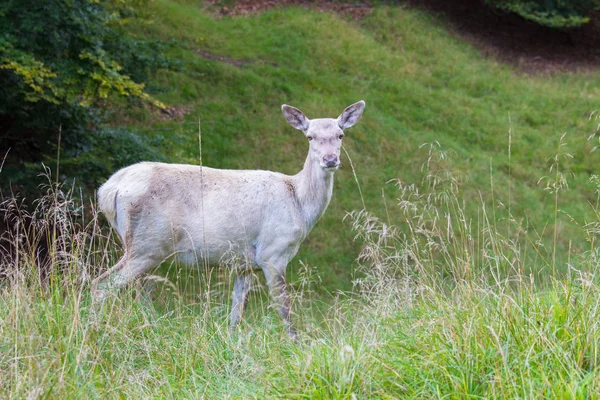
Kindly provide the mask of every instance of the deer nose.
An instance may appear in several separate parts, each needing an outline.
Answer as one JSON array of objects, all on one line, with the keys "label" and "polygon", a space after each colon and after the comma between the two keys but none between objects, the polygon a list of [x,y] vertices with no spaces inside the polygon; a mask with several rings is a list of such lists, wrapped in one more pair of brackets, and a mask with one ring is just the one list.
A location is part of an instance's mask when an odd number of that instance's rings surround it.
[{"label": "deer nose", "polygon": [[331,154],[326,154],[323,158],[323,163],[324,163],[326,167],[336,167],[339,163],[338,156],[330,153]]}]

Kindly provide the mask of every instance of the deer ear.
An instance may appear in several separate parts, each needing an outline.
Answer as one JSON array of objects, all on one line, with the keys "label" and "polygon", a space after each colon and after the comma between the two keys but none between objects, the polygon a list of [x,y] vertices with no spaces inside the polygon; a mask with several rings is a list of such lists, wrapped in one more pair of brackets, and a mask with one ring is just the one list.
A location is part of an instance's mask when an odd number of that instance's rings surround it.
[{"label": "deer ear", "polygon": [[294,128],[305,132],[308,128],[310,120],[298,109],[294,107],[283,104],[282,107],[282,111],[284,116],[289,124]]},{"label": "deer ear", "polygon": [[341,129],[345,129],[351,127],[359,122],[365,107],[366,103],[362,100],[349,106],[348,106],[338,118],[337,120],[338,124]]}]

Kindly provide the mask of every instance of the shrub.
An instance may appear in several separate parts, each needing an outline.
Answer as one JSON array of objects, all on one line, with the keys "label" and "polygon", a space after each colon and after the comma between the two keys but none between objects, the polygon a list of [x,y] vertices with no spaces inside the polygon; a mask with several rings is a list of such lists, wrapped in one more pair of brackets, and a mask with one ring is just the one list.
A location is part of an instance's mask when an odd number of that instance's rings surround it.
[{"label": "shrub", "polygon": [[[167,59],[161,55],[161,45],[131,36],[125,28],[130,18],[137,18],[136,10],[140,9],[145,0],[50,0],[42,2],[34,0],[10,0],[0,3],[0,79],[3,83],[0,87],[0,133],[3,149],[10,149],[5,163],[15,167],[22,174],[27,171],[26,163],[51,162],[50,156],[55,154],[60,133],[62,152],[70,157],[89,151],[91,145],[101,142],[103,133],[99,128],[101,121],[99,101],[105,102],[115,96],[124,96],[139,102],[148,102],[158,107],[164,106],[147,93],[143,82],[151,71],[168,65]],[[129,154],[139,152],[128,147]],[[64,168],[77,165],[68,162]],[[14,182],[18,175],[10,177]]]},{"label": "shrub", "polygon": [[539,24],[554,28],[573,28],[581,26],[590,21],[590,13],[596,10],[600,9],[600,1],[596,0],[485,0],[485,2],[495,7],[514,13]]}]

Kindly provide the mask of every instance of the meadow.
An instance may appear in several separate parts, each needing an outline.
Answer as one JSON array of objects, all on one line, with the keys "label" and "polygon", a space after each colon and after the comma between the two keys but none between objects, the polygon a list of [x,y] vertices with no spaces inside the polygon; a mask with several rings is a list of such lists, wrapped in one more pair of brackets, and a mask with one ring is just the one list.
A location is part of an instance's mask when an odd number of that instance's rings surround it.
[{"label": "meadow", "polygon": [[[300,169],[308,148],[300,134],[288,127],[279,110],[282,102],[299,107],[310,117],[337,116],[346,105],[363,98],[368,104],[362,121],[346,135],[342,169],[337,173],[332,203],[289,267],[295,321],[299,332],[298,343],[289,340],[258,276],[244,323],[232,333],[227,323],[231,278],[226,270],[197,271],[181,269],[169,260],[159,270],[103,304],[91,302],[88,279],[117,260],[120,246],[101,218],[77,191],[48,179],[46,196],[38,201],[36,211],[23,211],[17,200],[9,199],[2,204],[3,217],[30,222],[2,241],[19,250],[2,259],[0,291],[0,397],[13,398],[598,398],[600,394],[600,285],[597,242],[600,226],[596,109],[600,74],[593,72],[532,76],[485,57],[451,32],[443,19],[403,6],[378,6],[361,21],[299,8],[278,8],[254,16],[218,17],[198,2],[157,0],[149,4],[153,23],[132,23],[131,29],[141,35],[159,38],[178,67],[158,72],[148,87],[165,104],[185,108],[186,116],[165,121],[149,108],[115,115],[112,124],[133,126],[173,162],[203,163],[220,168],[261,168],[293,174]],[[49,270],[39,268],[39,251],[48,253]]]}]

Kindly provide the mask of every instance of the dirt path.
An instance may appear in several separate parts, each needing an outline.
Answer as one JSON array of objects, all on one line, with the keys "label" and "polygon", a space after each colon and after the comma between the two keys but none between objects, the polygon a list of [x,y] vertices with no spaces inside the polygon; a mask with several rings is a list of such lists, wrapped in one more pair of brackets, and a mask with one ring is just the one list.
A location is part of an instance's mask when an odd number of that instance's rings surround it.
[{"label": "dirt path", "polygon": [[251,14],[265,11],[278,6],[291,5],[317,9],[321,11],[332,11],[347,15],[355,19],[361,19],[373,9],[367,1],[362,3],[356,2],[327,1],[309,0],[237,0],[231,1],[226,5],[222,5],[224,2],[220,0],[210,0],[206,2],[218,11],[217,12],[222,15],[238,15]]}]

